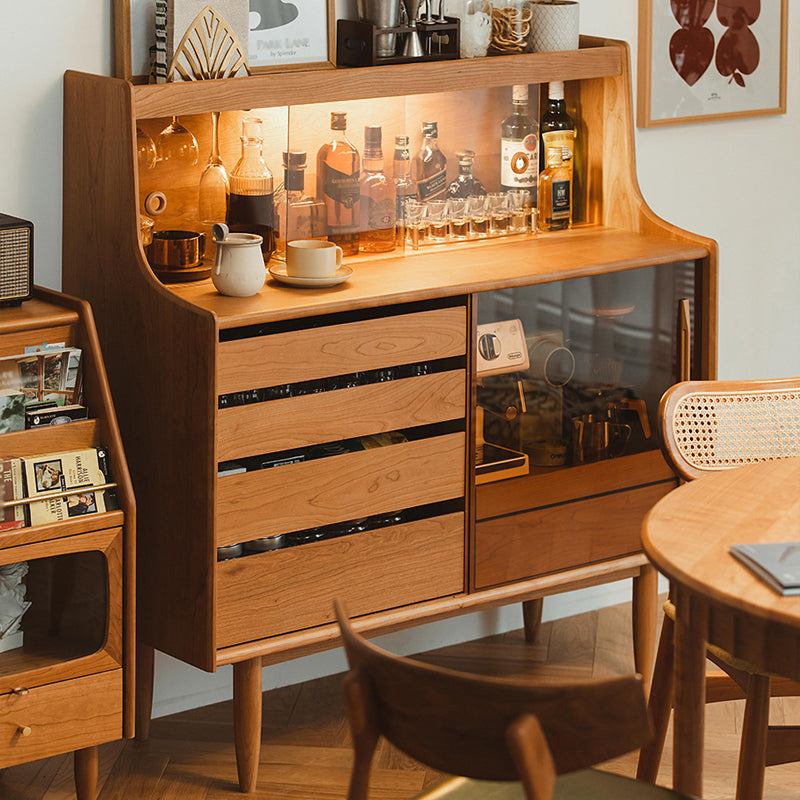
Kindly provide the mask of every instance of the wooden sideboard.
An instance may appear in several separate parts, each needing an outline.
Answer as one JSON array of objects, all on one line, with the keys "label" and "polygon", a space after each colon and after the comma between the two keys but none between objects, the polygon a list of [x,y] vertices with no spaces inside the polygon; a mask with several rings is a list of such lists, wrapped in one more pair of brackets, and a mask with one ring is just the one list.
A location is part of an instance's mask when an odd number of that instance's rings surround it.
[{"label": "wooden sideboard", "polygon": [[[656,616],[656,578],[639,547],[638,532],[643,512],[675,484],[653,441],[639,453],[576,467],[536,469],[518,478],[476,486],[473,460],[477,389],[475,339],[481,304],[488,295],[613,275],[624,284],[641,271],[680,268],[691,275],[691,331],[670,322],[662,349],[654,348],[648,359],[666,359],[664,387],[678,377],[678,356],[692,345],[692,375],[709,377],[715,374],[717,249],[713,241],[678,229],[658,218],[642,200],[635,177],[629,58],[626,44],[585,37],[575,52],[274,75],[207,82],[144,86],[69,71],[65,77],[64,288],[93,303],[140,508],[138,535],[139,724],[143,733],[149,720],[153,647],[208,671],[233,663],[239,778],[243,791],[256,786],[262,666],[336,646],[332,598],[342,597],[360,630],[374,634],[522,600],[531,636],[544,595],[633,577],[637,666],[647,674],[653,657]],[[355,258],[353,278],[332,289],[294,289],[269,280],[254,298],[221,297],[209,281],[164,285],[153,275],[139,240],[139,212],[149,191],[164,190],[169,207],[157,226],[198,229],[196,184],[209,147],[210,111],[222,111],[222,157],[231,166],[237,151],[236,130],[244,109],[259,109],[271,120],[265,156],[276,172],[281,149],[321,145],[328,110],[344,102],[354,123],[373,113],[417,131],[424,112],[435,109],[443,131],[472,130],[480,170],[499,160],[499,116],[513,83],[543,84],[566,80],[568,97],[581,116],[580,196],[573,230]],[[136,127],[155,137],[174,113],[197,134],[201,159],[193,168],[137,171]],[[217,548],[278,535],[286,547],[217,562]],[[353,450],[343,442],[402,429],[407,439],[383,447]],[[227,475],[220,464],[246,461],[248,471]],[[443,149],[457,146],[443,134]]]},{"label": "wooden sideboard", "polygon": [[28,563],[24,596],[31,604],[22,619],[23,645],[0,653],[0,768],[74,751],[76,788],[79,800],[95,800],[99,744],[134,735],[134,612],[135,510],[132,490],[90,306],[84,301],[37,287],[32,298],[19,307],[0,309],[0,354],[4,357],[21,354],[25,347],[57,342],[82,349],[83,398],[91,419],[0,434],[2,458],[18,458],[103,446],[109,452],[118,508],[104,513],[71,517],[64,521],[0,531],[0,564]]}]

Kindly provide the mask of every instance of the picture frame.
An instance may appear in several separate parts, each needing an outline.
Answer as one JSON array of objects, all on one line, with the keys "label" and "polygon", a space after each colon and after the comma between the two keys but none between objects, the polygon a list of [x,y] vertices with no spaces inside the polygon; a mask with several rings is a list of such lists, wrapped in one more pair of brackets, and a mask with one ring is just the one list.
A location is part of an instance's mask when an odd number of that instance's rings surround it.
[{"label": "picture frame", "polygon": [[[307,25],[310,19],[313,23],[312,30],[317,32],[309,43],[307,59],[297,59],[293,56],[259,58],[249,66],[251,73],[256,74],[290,70],[330,69],[335,67],[335,0],[278,0],[283,5],[295,7],[298,13],[293,21],[286,27],[291,41],[298,39],[296,25]],[[114,76],[136,83],[146,83],[149,79],[150,48],[154,43],[154,0],[114,0]],[[261,0],[250,0],[251,9]],[[251,36],[257,48],[258,37],[253,38],[251,30]],[[248,41],[248,50],[252,43]]]},{"label": "picture frame", "polygon": [[786,112],[786,84],[788,0],[764,0],[755,2],[749,24],[737,29],[726,26],[728,4],[718,4],[717,0],[697,0],[680,4],[684,19],[678,20],[679,11],[673,13],[671,0],[639,0],[637,107],[637,126],[644,128],[728,119],[781,114]]},{"label": "picture frame", "polygon": [[261,19],[254,28],[254,16],[265,3],[274,4],[275,0],[250,0],[251,26],[249,41],[248,57],[251,73],[259,74],[288,70],[326,69],[335,67],[335,29],[336,23],[335,0],[280,0],[278,10],[289,9],[288,13],[277,14],[273,5],[262,10],[273,12],[273,19],[267,23],[268,27],[261,28]]}]

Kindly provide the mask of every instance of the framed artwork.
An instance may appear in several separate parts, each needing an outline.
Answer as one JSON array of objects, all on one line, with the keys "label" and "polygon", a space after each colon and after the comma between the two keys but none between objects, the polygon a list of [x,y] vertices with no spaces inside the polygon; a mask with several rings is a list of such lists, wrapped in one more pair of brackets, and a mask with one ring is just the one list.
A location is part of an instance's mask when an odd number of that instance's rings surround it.
[{"label": "framed artwork", "polygon": [[250,0],[250,25],[248,58],[251,71],[256,74],[275,71],[280,68],[305,69],[334,67],[335,27],[335,0]]},{"label": "framed artwork", "polygon": [[[254,73],[274,72],[288,69],[301,70],[330,68],[334,66],[335,34],[335,0],[241,0],[249,5],[249,39],[246,43],[250,70]],[[115,75],[135,83],[147,82],[155,43],[155,0],[114,0]],[[214,5],[213,0],[197,0],[198,13],[205,5]]]},{"label": "framed artwork", "polygon": [[786,113],[786,77],[788,0],[639,0],[637,123],[639,127],[654,127],[705,121]]}]

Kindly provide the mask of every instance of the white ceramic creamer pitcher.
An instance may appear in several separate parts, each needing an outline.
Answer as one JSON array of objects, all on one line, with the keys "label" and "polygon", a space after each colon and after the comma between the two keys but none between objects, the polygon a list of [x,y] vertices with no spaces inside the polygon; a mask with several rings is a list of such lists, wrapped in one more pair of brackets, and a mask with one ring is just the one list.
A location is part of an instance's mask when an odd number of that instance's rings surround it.
[{"label": "white ceramic creamer pitcher", "polygon": [[215,288],[224,295],[243,297],[254,295],[263,287],[266,277],[266,271],[261,250],[262,237],[258,234],[230,232],[225,223],[214,224],[212,230],[217,248],[215,262],[211,277]]}]

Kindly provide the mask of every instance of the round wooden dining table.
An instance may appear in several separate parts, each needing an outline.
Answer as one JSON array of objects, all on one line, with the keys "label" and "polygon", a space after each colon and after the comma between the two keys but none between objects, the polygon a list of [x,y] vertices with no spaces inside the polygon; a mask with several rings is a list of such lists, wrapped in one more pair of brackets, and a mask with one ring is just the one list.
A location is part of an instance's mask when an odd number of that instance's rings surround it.
[{"label": "round wooden dining table", "polygon": [[752,464],[709,474],[679,487],[657,502],[644,520],[642,534],[643,548],[655,567],[670,579],[671,595],[676,605],[674,667],[675,671],[673,788],[686,794],[702,797],[706,641],[769,672],[800,681],[800,596],[783,596],[774,590],[728,552],[732,545],[765,542],[800,542],[800,457]]}]

